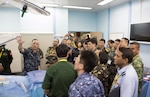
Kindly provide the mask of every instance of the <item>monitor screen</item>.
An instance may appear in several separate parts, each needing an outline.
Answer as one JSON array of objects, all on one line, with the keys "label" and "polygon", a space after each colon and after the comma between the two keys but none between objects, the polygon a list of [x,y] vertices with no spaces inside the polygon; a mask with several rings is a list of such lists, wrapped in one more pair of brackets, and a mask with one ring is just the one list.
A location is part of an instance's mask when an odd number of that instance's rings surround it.
[{"label": "monitor screen", "polygon": [[139,41],[146,42],[150,42],[150,23],[139,23],[137,24],[131,24],[130,29],[130,40],[133,41]]}]

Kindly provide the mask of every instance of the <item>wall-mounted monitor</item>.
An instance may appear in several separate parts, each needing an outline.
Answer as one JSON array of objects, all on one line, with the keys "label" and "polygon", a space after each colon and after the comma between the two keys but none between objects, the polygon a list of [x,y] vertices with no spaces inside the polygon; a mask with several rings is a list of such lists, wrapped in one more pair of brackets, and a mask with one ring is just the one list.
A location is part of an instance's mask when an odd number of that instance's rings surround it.
[{"label": "wall-mounted monitor", "polygon": [[133,41],[137,41],[141,43],[146,43],[150,44],[150,22],[148,23],[139,23],[131,24],[130,27],[130,40]]}]

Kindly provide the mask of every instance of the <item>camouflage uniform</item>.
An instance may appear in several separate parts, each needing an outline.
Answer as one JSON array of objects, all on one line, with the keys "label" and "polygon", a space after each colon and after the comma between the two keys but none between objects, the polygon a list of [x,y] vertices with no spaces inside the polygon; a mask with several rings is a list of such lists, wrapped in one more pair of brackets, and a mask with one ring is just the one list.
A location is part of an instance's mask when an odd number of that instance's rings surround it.
[{"label": "camouflage uniform", "polygon": [[106,52],[108,54],[109,53],[109,49],[108,48],[104,48],[102,49],[98,47],[97,49],[103,52]]},{"label": "camouflage uniform", "polygon": [[48,61],[47,60],[46,64],[53,64],[57,62],[58,61],[57,57],[56,50],[54,47],[50,47],[47,49],[46,58]]},{"label": "camouflage uniform", "polygon": [[40,54],[40,59],[44,58],[43,57],[43,51],[39,48],[38,47],[39,56]]},{"label": "camouflage uniform", "polygon": [[108,82],[111,87],[112,85],[112,84],[117,72],[117,67],[114,63],[112,59],[111,65],[110,63],[108,66],[108,70],[111,76],[109,76],[109,81]]},{"label": "camouflage uniform", "polygon": [[110,48],[107,48],[106,50],[108,53],[109,59],[111,59],[112,60],[114,56],[115,51],[114,47]]},{"label": "camouflage uniform", "polygon": [[109,78],[110,74],[107,67],[107,64],[100,64],[96,66],[91,72],[91,74],[98,78],[102,83],[103,84],[106,97],[108,96],[111,85],[109,85]]},{"label": "camouflage uniform", "polygon": [[107,47],[109,48],[105,48],[104,51],[108,53],[110,52],[111,48]]},{"label": "camouflage uniform", "polygon": [[4,69],[1,73],[0,71],[0,74],[10,74],[11,73],[11,69],[10,66],[12,62],[13,58],[11,51],[11,50],[6,49],[5,46],[6,45],[1,45],[3,46],[0,46],[1,49],[0,54],[0,62],[2,65]]},{"label": "camouflage uniform", "polygon": [[142,61],[142,60],[139,55],[135,55],[137,56],[134,56],[132,63],[133,66],[137,73],[139,81],[138,93],[138,97],[140,97],[141,92],[142,88],[143,72],[143,69],[144,65]]},{"label": "camouflage uniform", "polygon": [[[43,57],[43,52],[39,47],[37,50],[40,56],[40,59],[44,58]],[[32,49],[30,46],[28,49]]]}]

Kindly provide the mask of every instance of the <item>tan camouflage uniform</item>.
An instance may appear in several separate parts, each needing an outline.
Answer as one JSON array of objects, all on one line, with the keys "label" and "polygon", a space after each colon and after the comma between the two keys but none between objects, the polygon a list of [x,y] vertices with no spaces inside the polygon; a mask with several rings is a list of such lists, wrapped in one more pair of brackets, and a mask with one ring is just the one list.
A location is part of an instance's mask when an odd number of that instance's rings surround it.
[{"label": "tan camouflage uniform", "polygon": [[[48,58],[48,63],[51,65],[57,62],[57,57],[56,50],[54,47],[50,47],[47,49],[46,58],[47,60]],[[54,60],[55,58],[56,60]],[[52,57],[49,57],[50,56]],[[46,64],[47,64],[47,63],[46,62]]]},{"label": "tan camouflage uniform", "polygon": [[46,57],[52,55],[56,56],[56,51],[54,47],[49,47],[47,50]]}]

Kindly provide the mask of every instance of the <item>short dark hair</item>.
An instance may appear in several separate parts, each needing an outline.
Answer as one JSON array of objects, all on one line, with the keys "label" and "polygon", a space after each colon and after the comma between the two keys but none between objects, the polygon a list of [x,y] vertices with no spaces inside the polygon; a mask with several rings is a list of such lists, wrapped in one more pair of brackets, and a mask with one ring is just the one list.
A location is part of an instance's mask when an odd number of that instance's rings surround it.
[{"label": "short dark hair", "polygon": [[137,42],[133,42],[129,44],[133,45],[131,44],[136,45],[137,48],[140,48],[140,44]]},{"label": "short dark hair", "polygon": [[36,40],[39,40],[37,39],[32,39],[32,42]]},{"label": "short dark hair", "polygon": [[100,64],[106,64],[108,60],[108,54],[105,52],[100,52],[99,55]]},{"label": "short dark hair", "polygon": [[105,39],[100,39],[101,42],[102,40],[105,44]]},{"label": "short dark hair", "polygon": [[116,39],[115,41],[120,42],[121,40],[120,39]]},{"label": "short dark hair", "polygon": [[121,38],[125,40],[128,45],[129,43],[129,39],[124,37],[123,38]]},{"label": "short dark hair", "polygon": [[108,40],[108,42],[113,43],[115,42],[112,40]]},{"label": "short dark hair", "polygon": [[78,48],[78,43],[81,43],[81,47],[83,47],[83,41],[79,40],[81,41],[76,41],[76,43],[75,43]]},{"label": "short dark hair", "polygon": [[57,46],[56,49],[57,56],[60,58],[61,57],[66,57],[68,52],[70,49],[66,44],[61,44]]},{"label": "short dark hair", "polygon": [[126,58],[128,59],[128,63],[131,63],[133,58],[133,53],[131,49],[129,48],[121,47],[120,46],[119,51],[122,52],[122,57],[123,59]]},{"label": "short dark hair", "polygon": [[87,50],[83,50],[82,52],[81,50],[80,57],[80,64],[81,62],[84,66],[84,71],[89,73],[90,72],[92,71],[94,67],[98,64],[98,60],[97,56],[93,51]]},{"label": "short dark hair", "polygon": [[96,38],[92,38],[87,42],[91,42],[93,44],[97,45],[97,39]]}]

